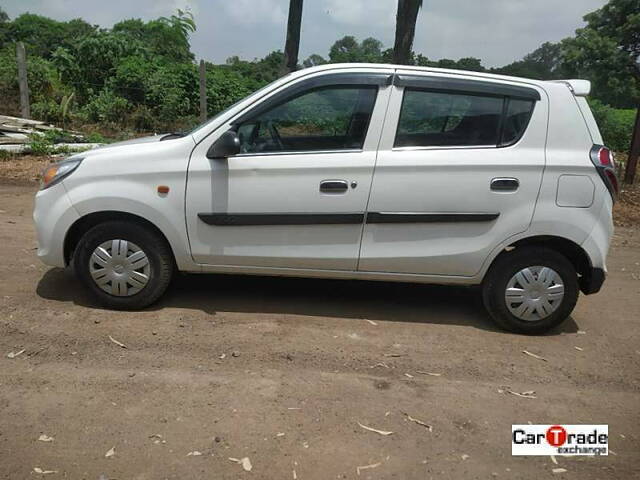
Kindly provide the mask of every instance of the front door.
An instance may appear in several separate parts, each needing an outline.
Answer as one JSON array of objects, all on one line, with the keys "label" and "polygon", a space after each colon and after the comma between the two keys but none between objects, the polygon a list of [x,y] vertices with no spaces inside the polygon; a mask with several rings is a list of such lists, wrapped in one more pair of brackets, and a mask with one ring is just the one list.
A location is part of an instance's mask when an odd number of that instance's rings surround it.
[{"label": "front door", "polygon": [[415,72],[398,72],[389,104],[387,121],[389,125],[383,134],[373,181],[359,264],[359,271],[462,276],[473,276],[479,272],[486,258],[496,246],[510,237],[527,229],[533,215],[545,161],[544,150],[546,134],[547,104],[535,87],[484,80],[479,81],[435,74],[418,76]]},{"label": "front door", "polygon": [[356,270],[364,216],[389,89],[379,76],[363,75],[313,77],[277,93],[216,131],[211,137],[217,137],[228,129],[234,129],[241,139],[241,154],[222,160],[207,159],[206,153],[214,138],[204,140],[194,149],[189,168],[186,202],[186,218],[193,259],[198,263],[210,265],[301,269]]}]

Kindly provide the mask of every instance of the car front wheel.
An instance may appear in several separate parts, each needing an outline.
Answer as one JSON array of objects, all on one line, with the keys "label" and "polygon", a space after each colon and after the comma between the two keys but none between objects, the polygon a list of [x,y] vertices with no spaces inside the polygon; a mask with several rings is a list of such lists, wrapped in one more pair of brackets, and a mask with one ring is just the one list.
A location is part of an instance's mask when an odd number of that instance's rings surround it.
[{"label": "car front wheel", "polygon": [[73,262],[75,272],[95,299],[107,307],[117,309],[141,309],[153,303],[164,293],[170,282],[174,268],[172,253],[164,238],[150,229],[129,221],[108,221],[93,227],[82,237],[75,251]]}]

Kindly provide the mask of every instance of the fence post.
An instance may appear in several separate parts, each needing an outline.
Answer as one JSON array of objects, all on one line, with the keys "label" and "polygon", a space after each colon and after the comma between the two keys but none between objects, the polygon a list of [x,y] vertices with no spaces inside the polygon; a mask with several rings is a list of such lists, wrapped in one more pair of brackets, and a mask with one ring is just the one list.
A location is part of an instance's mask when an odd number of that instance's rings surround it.
[{"label": "fence post", "polygon": [[28,86],[26,58],[25,48],[23,42],[17,42],[16,51],[18,71],[18,77],[20,96],[21,116],[28,119],[31,118]]},{"label": "fence post", "polygon": [[206,73],[205,64],[204,60],[200,60],[199,71],[199,84],[200,106],[200,120],[203,124],[207,119],[207,104],[206,81]]},{"label": "fence post", "polygon": [[637,167],[638,159],[640,155],[640,104],[637,110],[635,122],[632,134],[632,139],[627,162],[624,180],[625,184],[633,184]]}]

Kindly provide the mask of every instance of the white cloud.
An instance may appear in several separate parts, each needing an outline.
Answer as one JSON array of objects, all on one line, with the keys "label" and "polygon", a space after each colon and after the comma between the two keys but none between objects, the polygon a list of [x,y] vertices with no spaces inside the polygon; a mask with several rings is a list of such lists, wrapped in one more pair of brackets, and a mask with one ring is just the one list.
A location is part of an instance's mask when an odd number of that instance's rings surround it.
[{"label": "white cloud", "polygon": [[175,13],[178,9],[185,11],[190,11],[196,17],[200,11],[198,0],[157,0],[153,2],[153,13],[152,17],[161,16],[168,16]]},{"label": "white cloud", "polygon": [[228,16],[239,25],[246,25],[270,23],[271,24],[281,24],[287,21],[287,13],[282,7],[282,2],[275,0],[234,0],[232,1],[226,1],[222,3],[222,7]]},{"label": "white cloud", "polygon": [[394,25],[397,5],[397,0],[378,0],[374,1],[362,0],[326,0],[326,11],[333,21],[350,25],[367,25],[371,26],[378,25]]}]

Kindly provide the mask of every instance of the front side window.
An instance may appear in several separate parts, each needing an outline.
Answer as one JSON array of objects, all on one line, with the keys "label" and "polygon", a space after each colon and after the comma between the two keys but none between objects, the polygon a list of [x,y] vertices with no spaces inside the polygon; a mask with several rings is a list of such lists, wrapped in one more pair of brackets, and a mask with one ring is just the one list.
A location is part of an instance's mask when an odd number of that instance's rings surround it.
[{"label": "front side window", "polygon": [[417,90],[406,88],[404,95],[394,147],[421,146],[497,146],[500,133],[504,98],[500,97]]},{"label": "front side window", "polygon": [[362,149],[377,94],[376,86],[352,86],[330,86],[307,91],[276,106],[237,126],[241,145],[241,153],[294,152],[340,150],[349,149]]}]

